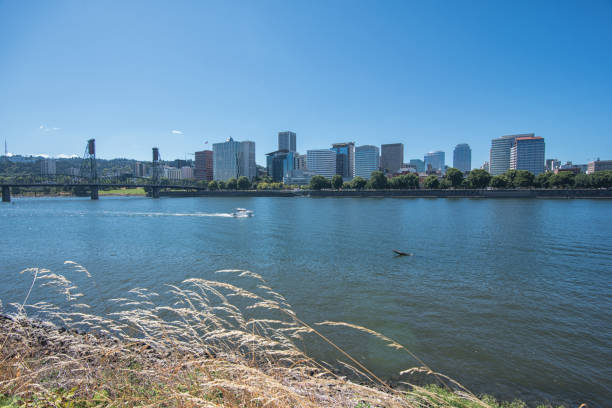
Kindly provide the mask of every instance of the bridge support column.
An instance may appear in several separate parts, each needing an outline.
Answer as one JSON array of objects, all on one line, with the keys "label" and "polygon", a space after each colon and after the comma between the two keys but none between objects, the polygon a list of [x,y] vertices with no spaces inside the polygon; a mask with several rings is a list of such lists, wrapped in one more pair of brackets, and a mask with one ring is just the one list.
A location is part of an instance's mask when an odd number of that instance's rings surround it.
[{"label": "bridge support column", "polygon": [[160,188],[158,187],[153,187],[151,191],[151,197],[154,198],[160,198]]},{"label": "bridge support column", "polygon": [[2,202],[10,202],[10,187],[8,186],[2,186]]},{"label": "bridge support column", "polygon": [[98,191],[98,186],[91,186],[91,194],[90,196],[92,200],[98,200],[99,196]]}]

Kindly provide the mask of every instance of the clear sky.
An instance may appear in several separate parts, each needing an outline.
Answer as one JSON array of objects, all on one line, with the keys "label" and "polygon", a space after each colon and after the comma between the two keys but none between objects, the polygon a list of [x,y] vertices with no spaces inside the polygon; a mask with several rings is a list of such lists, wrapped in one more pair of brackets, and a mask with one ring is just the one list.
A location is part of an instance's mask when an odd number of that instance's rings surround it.
[{"label": "clear sky", "polygon": [[474,168],[488,159],[490,139],[507,134],[533,132],[546,139],[546,157],[583,163],[598,157],[612,160],[612,0],[560,1],[453,1],[339,1],[257,0],[245,1],[34,1],[0,0],[0,142],[8,141],[9,151],[18,154],[83,155],[87,138],[96,138],[99,157],[123,157],[150,160],[151,146],[159,146],[163,159],[184,158],[186,154],[232,137],[256,142],[257,162],[264,165],[266,153],[277,149],[277,131],[295,130],[298,151],[330,147],[333,142],[354,141],[359,144],[405,143],[405,161],[437,149],[446,151],[446,163],[452,166],[452,150],[457,143],[470,143]]}]

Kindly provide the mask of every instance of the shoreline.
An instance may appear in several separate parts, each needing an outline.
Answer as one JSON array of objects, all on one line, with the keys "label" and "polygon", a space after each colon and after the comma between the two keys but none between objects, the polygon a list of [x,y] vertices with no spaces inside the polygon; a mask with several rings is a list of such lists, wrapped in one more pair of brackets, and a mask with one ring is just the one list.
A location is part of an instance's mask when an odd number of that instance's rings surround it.
[{"label": "shoreline", "polygon": [[[533,199],[612,199],[612,189],[496,189],[492,190],[482,189],[453,189],[437,190],[415,189],[413,190],[281,190],[223,190],[212,191],[208,190],[190,191],[160,191],[160,197],[178,198],[191,197],[291,197],[324,198],[328,197],[343,198],[461,198],[484,199],[522,198]],[[59,194],[41,194],[36,193],[12,195],[15,198],[71,198],[76,197],[89,198],[89,195]],[[100,191],[100,197],[151,197],[147,194],[129,192],[123,193],[114,192],[106,194]]]},{"label": "shoreline", "polygon": [[[236,396],[228,398],[228,394],[242,392],[244,377],[257,377],[261,389],[257,391],[264,395],[286,388],[283,400],[297,402],[306,398],[312,407],[335,406],[348,408],[359,407],[411,407],[414,402],[421,403],[427,401],[430,407],[488,408],[527,407],[525,402],[516,399],[511,402],[498,401],[493,397],[486,394],[474,399],[449,383],[448,389],[425,380],[429,375],[421,369],[416,371],[417,377],[421,371],[424,379],[421,385],[387,382],[387,388],[373,382],[365,382],[341,366],[332,366],[315,375],[310,367],[305,371],[300,368],[285,367],[281,364],[275,367],[253,361],[254,365],[240,361],[234,356],[205,351],[204,354],[177,347],[170,349],[150,343],[147,339],[124,341],[103,333],[59,326],[49,321],[20,316],[13,316],[0,313],[0,338],[6,339],[0,351],[4,368],[20,365],[24,360],[35,366],[39,363],[63,361],[60,365],[80,366],[82,361],[93,367],[93,375],[103,378],[116,371],[131,371],[131,376],[150,375],[151,370],[169,371],[169,366],[178,375],[175,380],[184,381],[184,376],[198,375],[200,370],[193,370],[194,365],[201,367],[210,366],[220,371],[236,369],[240,371],[240,376],[233,374],[224,384],[218,406],[225,406],[224,397],[231,402]],[[113,390],[107,384],[94,382],[94,387],[99,389],[91,395],[75,387],[60,394],[63,402],[79,402],[95,401],[102,392],[108,402],[113,396]],[[16,407],[24,403],[44,400],[46,396],[33,390],[12,394],[0,386],[0,403],[12,402],[6,407]],[[75,372],[66,375],[61,381],[67,384],[78,383],[83,379]],[[215,380],[207,373],[209,378],[200,382],[199,387],[216,390]],[[148,384],[142,389],[146,394],[155,390],[155,384]],[[15,381],[28,374],[18,371]],[[539,404],[539,408],[553,407]],[[175,394],[170,397],[179,399]]]},{"label": "shoreline", "polygon": [[612,199],[612,190],[584,189],[516,189],[501,189],[497,190],[475,189],[437,190],[413,189],[415,190],[309,190],[293,191],[289,190],[233,191],[161,191],[159,196],[166,197],[306,197],[310,198],[325,197],[352,198],[472,198],[493,199],[510,198],[565,199]]}]

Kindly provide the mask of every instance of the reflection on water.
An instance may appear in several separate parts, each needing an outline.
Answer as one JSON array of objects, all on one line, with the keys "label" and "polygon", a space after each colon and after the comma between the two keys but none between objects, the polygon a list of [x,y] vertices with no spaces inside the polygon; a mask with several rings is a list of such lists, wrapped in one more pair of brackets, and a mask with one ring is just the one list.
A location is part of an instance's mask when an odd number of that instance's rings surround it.
[{"label": "reflection on water", "polygon": [[[166,286],[190,277],[220,278],[215,269],[246,269],[260,274],[293,305],[294,310],[307,322],[346,321],[377,330],[405,345],[433,368],[455,378],[477,392],[489,392],[505,398],[519,397],[532,401],[555,397],[562,403],[590,402],[592,406],[605,406],[612,394],[612,289],[610,284],[612,259],[611,201],[599,200],[358,199],[308,198],[187,198],[183,199],[105,198],[95,201],[83,199],[15,199],[13,205],[0,205],[0,278],[0,297],[5,305],[13,301],[22,301],[29,282],[18,278],[18,270],[37,265],[61,271],[68,258],[86,266],[93,276],[86,293],[86,301],[99,313],[111,312],[113,306],[103,300],[117,297],[133,287],[148,287],[164,296]],[[417,364],[407,356],[399,355],[375,339],[322,327],[328,335],[382,376],[396,378],[401,370]],[[254,210],[255,217],[236,219],[230,215],[237,206]],[[332,362],[338,355],[311,349],[305,344],[306,350]],[[396,257],[392,249],[413,253],[413,257]]]}]

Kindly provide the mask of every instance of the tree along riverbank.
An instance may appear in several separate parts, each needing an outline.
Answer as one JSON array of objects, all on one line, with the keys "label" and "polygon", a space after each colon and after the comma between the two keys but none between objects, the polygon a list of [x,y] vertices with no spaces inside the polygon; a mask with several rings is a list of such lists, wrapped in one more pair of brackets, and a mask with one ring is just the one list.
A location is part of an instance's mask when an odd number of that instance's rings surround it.
[{"label": "tree along riverbank", "polygon": [[612,199],[612,189],[441,189],[379,190],[346,190],[246,190],[162,191],[159,195],[167,197],[292,197],[300,196],[315,197],[378,198],[382,197],[401,198],[553,198],[562,199],[577,198],[592,199],[596,198],[607,199]]}]

